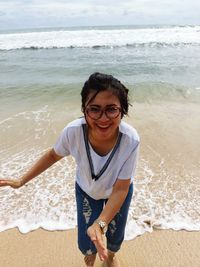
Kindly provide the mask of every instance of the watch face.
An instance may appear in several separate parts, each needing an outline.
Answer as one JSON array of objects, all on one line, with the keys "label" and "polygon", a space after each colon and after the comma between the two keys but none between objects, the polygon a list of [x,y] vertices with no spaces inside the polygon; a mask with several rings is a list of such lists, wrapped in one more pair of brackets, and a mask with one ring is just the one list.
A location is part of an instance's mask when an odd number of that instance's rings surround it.
[{"label": "watch face", "polygon": [[103,233],[105,234],[107,230],[107,226],[106,222],[99,220],[100,221],[97,220],[96,222],[100,227]]},{"label": "watch face", "polygon": [[97,221],[97,222],[101,229],[104,234],[106,233],[107,229],[107,223],[103,221]]},{"label": "watch face", "polygon": [[102,221],[100,221],[99,224],[101,228],[104,228],[106,225],[106,223]]}]

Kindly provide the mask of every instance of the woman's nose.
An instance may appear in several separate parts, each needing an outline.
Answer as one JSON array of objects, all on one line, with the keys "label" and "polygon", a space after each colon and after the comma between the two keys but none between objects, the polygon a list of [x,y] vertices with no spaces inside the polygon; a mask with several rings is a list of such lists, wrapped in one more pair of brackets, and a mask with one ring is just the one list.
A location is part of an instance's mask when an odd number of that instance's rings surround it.
[{"label": "woman's nose", "polygon": [[102,114],[100,118],[98,119],[101,121],[106,121],[110,120],[107,116],[105,111],[106,110],[102,111]]}]

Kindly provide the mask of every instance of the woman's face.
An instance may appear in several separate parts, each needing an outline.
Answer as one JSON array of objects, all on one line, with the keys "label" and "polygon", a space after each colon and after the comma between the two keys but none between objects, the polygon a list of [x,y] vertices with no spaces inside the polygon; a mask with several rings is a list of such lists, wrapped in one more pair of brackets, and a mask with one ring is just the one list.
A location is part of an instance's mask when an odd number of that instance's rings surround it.
[{"label": "woman's face", "polygon": [[[85,113],[85,117],[88,125],[89,131],[89,135],[90,133],[94,139],[99,140],[109,140],[115,137],[118,132],[118,127],[120,123],[121,119],[121,111],[119,114],[116,118],[108,118],[104,112],[100,118],[96,120],[91,118],[87,113],[87,110]],[[107,108],[121,108],[120,102],[117,96],[116,96],[109,90],[106,90],[99,92],[93,100],[87,105],[87,101],[86,104],[86,111],[89,107],[89,109],[94,109],[95,108],[104,110]],[[95,93],[96,92],[91,92],[88,97],[88,101],[90,100]]]}]

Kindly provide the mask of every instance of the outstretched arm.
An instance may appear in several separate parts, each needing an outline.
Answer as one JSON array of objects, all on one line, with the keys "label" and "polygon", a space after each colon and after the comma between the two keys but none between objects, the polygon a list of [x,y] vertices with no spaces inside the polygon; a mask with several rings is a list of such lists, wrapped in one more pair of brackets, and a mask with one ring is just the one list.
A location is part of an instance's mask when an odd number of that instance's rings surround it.
[{"label": "outstretched arm", "polygon": [[62,157],[56,154],[53,148],[49,150],[32,166],[30,170],[23,175],[19,180],[8,179],[4,180],[1,179],[0,182],[0,186],[10,186],[14,188],[18,188],[22,186],[29,181],[43,172],[51,166],[56,162],[62,158]]}]

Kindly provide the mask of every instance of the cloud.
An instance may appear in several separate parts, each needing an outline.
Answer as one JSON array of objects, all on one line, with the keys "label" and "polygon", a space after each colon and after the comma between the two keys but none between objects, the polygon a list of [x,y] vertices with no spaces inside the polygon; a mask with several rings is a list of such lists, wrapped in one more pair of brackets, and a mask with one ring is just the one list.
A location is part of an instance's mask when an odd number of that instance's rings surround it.
[{"label": "cloud", "polygon": [[200,1],[192,0],[128,0],[75,0],[71,1],[63,0],[10,0],[6,1],[4,0],[0,2],[0,14],[1,18],[0,29],[7,27],[27,27],[66,26],[91,25],[120,24],[144,24],[153,23],[157,24],[180,23],[200,23],[200,16],[198,15],[200,8]]},{"label": "cloud", "polygon": [[5,16],[7,14],[5,12],[1,11],[0,12],[0,16]]}]

